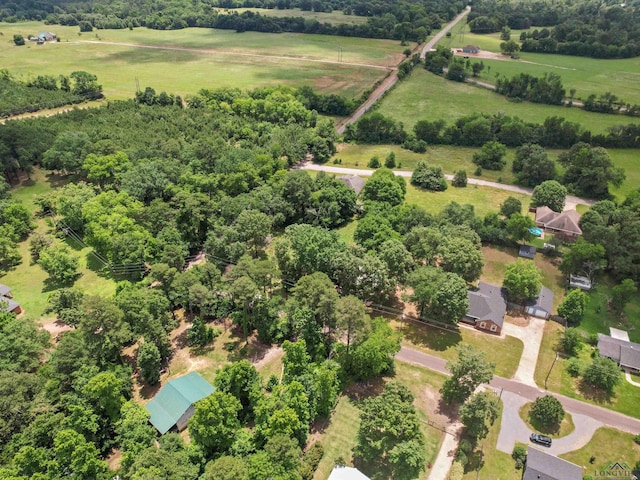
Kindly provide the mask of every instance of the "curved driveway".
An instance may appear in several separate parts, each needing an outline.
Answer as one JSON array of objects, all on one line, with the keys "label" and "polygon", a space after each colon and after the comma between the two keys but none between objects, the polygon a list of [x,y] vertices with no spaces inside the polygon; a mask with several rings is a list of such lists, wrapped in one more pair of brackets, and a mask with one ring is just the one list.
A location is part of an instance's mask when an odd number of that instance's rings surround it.
[{"label": "curved driveway", "polygon": [[[309,162],[305,162],[301,167],[302,169],[347,175],[371,176],[375,170],[329,166],[331,165],[320,165]],[[532,195],[533,189],[519,186],[495,182],[474,178],[468,178],[468,184],[486,186],[513,192],[528,195]],[[565,210],[575,209],[575,205],[582,204],[590,206],[594,204],[594,200],[569,195],[566,197]],[[412,176],[412,171],[394,171],[394,174],[402,177],[409,178]],[[445,174],[445,178],[448,180],[453,180],[453,175]]]}]

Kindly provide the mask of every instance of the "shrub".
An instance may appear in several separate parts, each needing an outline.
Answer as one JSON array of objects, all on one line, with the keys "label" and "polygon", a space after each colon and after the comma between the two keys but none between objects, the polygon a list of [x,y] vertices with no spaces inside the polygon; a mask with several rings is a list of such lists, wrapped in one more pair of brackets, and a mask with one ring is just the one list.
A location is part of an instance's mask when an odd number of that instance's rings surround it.
[{"label": "shrub", "polygon": [[424,161],[419,161],[411,177],[411,183],[426,190],[437,191],[445,191],[448,187],[441,168],[439,167],[430,166]]},{"label": "shrub", "polygon": [[385,160],[385,167],[391,169],[396,167],[396,159],[395,154],[394,152],[390,152],[387,156]]},{"label": "shrub", "polygon": [[274,374],[273,374],[269,376],[266,386],[265,385],[265,389],[269,392],[271,392],[279,383],[279,378]]},{"label": "shrub", "polygon": [[640,445],[640,435],[635,435],[633,439],[635,443]]},{"label": "shrub", "polygon": [[459,449],[457,450],[455,457],[455,461],[460,463],[463,467],[467,465],[469,461],[467,456],[465,452]]},{"label": "shrub", "polygon": [[460,463],[456,461],[453,462],[449,475],[449,480],[462,480],[462,479],[464,475],[464,466]]},{"label": "shrub", "polygon": [[371,168],[379,168],[381,165],[379,158],[376,156],[372,156],[368,163],[368,167]]},{"label": "shrub", "polygon": [[527,456],[525,447],[522,445],[516,445],[512,453],[512,457],[515,462],[515,467],[518,471],[523,468],[526,461],[526,456]]},{"label": "shrub", "polygon": [[467,454],[471,453],[473,450],[473,445],[470,440],[464,438],[460,441],[458,449],[462,451]]},{"label": "shrub", "polygon": [[576,357],[573,357],[568,360],[566,368],[568,373],[573,377],[578,377],[583,374],[584,366],[580,359]]},{"label": "shrub", "polygon": [[468,182],[467,175],[465,170],[458,170],[460,171],[456,171],[453,179],[452,184],[455,187],[466,187]]}]

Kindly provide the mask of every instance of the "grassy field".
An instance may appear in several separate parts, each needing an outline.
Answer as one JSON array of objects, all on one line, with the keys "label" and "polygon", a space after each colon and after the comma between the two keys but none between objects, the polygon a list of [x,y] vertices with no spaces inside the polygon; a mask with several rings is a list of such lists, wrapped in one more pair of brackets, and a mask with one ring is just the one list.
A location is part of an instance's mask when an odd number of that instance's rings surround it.
[{"label": "grassy field", "polygon": [[[514,262],[518,259],[518,251],[514,248],[485,246],[481,249],[485,260],[485,265],[480,280],[498,285],[502,285],[507,265]],[[541,272],[543,285],[551,289],[554,293],[554,307],[556,308],[561,303],[565,293],[564,288],[564,277],[561,273],[556,265],[546,257],[541,254],[536,254],[534,261],[535,265]]]},{"label": "grassy field", "polygon": [[[541,387],[545,387],[545,378],[549,375],[546,387],[549,391],[558,393],[638,418],[640,418],[640,404],[638,400],[640,393],[640,388],[632,385],[624,379],[623,373],[620,372],[621,381],[615,389],[612,398],[605,398],[598,392],[591,391],[587,388],[581,389],[580,381],[570,376],[566,370],[567,358],[560,357],[553,363],[556,355],[558,339],[564,327],[554,322],[547,322],[545,329],[536,367],[535,378],[536,383]],[[585,346],[580,352],[579,357],[584,365],[591,364],[591,353],[595,347]]]},{"label": "grassy field", "polygon": [[478,112],[493,114],[501,113],[512,116],[517,116],[528,122],[541,123],[549,116],[559,116],[582,125],[595,133],[604,133],[610,126],[633,123],[639,120],[619,115],[610,115],[587,112],[582,109],[529,103],[525,102],[518,103],[510,102],[504,97],[486,89],[468,84],[450,81],[435,75],[421,68],[416,68],[410,77],[397,85],[380,103],[379,111],[384,114],[404,123],[406,129],[411,129],[417,120],[429,120],[442,119],[450,123],[463,116]]},{"label": "grassy field", "polygon": [[[585,446],[578,450],[565,454],[561,455],[562,458],[583,467],[583,471],[584,475],[598,476],[597,471],[605,470],[609,464],[614,462],[627,463],[632,469],[640,457],[640,446],[633,441],[633,435],[612,428],[604,427],[598,429],[590,441]],[[593,462],[590,461],[593,456],[596,456]]]},{"label": "grassy field", "polygon": [[315,20],[321,23],[359,25],[367,22],[367,17],[352,15],[346,15],[338,10],[331,12],[319,12],[302,10],[298,8],[291,9],[263,8],[239,8],[235,9],[216,9],[220,13],[232,13],[234,12],[241,13],[245,11],[250,11],[264,16],[275,17],[301,17],[310,20]]},{"label": "grassy field", "polygon": [[[21,304],[26,316],[37,319],[43,316],[47,304],[48,294],[59,286],[50,282],[46,273],[37,265],[32,264],[29,252],[29,241],[25,240],[19,244],[19,251],[22,257],[22,262],[12,270],[0,277],[0,282],[11,287],[14,299]],[[100,264],[94,261],[89,248],[84,248],[68,238],[65,242],[79,258],[79,269],[80,277],[75,283],[76,287],[86,293],[105,296],[112,296],[115,292],[116,282],[103,274]],[[61,182],[59,178],[46,175],[45,171],[35,170],[30,179],[23,181],[20,186],[14,189],[12,193],[14,199],[20,201],[33,213],[37,209],[34,200],[37,195],[43,194],[52,190],[52,184]],[[36,231],[43,233],[50,233],[50,228],[45,219],[36,219],[37,226]]]},{"label": "grassy field", "polygon": [[390,324],[403,333],[403,343],[407,346],[449,360],[457,359],[456,346],[461,343],[466,343],[472,345],[485,353],[487,360],[496,363],[496,375],[510,379],[516,372],[523,349],[523,344],[521,340],[509,336],[502,338],[492,336],[478,332],[470,328],[461,327],[457,332],[446,330],[432,326],[392,320]]},{"label": "grassy field", "polygon": [[632,341],[636,342],[640,342],[640,293],[633,294],[632,299],[626,307],[624,317],[621,319],[614,315],[607,307],[607,301],[612,295],[612,288],[615,284],[613,281],[606,277],[601,279],[595,288],[589,294],[589,303],[586,310],[585,315],[579,327],[586,332],[590,334],[604,333],[609,335],[609,327],[617,328],[627,330]]},{"label": "grassy field", "polygon": [[[360,422],[359,418],[360,412],[357,406],[358,400],[354,396],[342,395],[331,416],[331,423],[325,428],[321,428],[313,434],[316,440],[321,441],[325,451],[324,455],[314,475],[314,480],[325,480],[329,475],[335,464],[336,458],[341,457],[349,464],[353,463],[352,451],[356,444],[356,437]],[[422,423],[421,429],[425,437],[425,456],[428,465],[435,459],[441,440],[441,432],[429,426],[425,423],[429,416],[428,411],[435,407],[426,403],[425,388],[439,390],[444,380],[444,376],[431,371],[401,362],[396,362],[394,375],[384,379],[397,381],[407,386],[416,397],[414,403],[418,411],[418,416]],[[422,474],[420,478],[426,478],[426,474]],[[365,397],[370,393],[365,393],[361,398]]]},{"label": "grassy field", "polygon": [[565,412],[565,416],[559,425],[553,425],[551,426],[539,424],[536,420],[530,417],[532,402],[529,402],[521,407],[519,414],[521,418],[532,431],[542,433],[557,439],[568,435],[576,429],[571,415],[567,412]]},{"label": "grassy field", "polygon": [[515,464],[511,456],[503,452],[497,450],[497,440],[501,428],[502,402],[500,402],[500,411],[496,420],[489,430],[488,436],[479,442],[475,452],[471,457],[464,476],[464,480],[520,480],[522,477],[522,471],[515,470]]},{"label": "grassy field", "polygon": [[[100,30],[79,35],[78,27],[46,26],[35,21],[15,24],[0,24],[0,31],[8,42],[16,32],[25,36],[44,30],[53,30],[62,40],[57,43],[50,43],[40,46],[30,43],[23,47],[8,45],[0,50],[0,64],[11,72],[27,78],[40,74],[68,74],[80,68],[97,75],[107,97],[113,99],[131,98],[135,92],[137,79],[141,87],[150,86],[159,91],[164,90],[182,95],[193,94],[202,88],[231,87],[246,88],[282,84],[296,86],[309,85],[323,92],[330,92],[355,97],[387,73],[383,67],[397,64],[401,60],[403,47],[398,42],[345,37],[281,33],[275,34],[194,28],[170,31],[160,31],[143,28],[116,30]],[[342,47],[342,62],[338,61],[339,46]],[[142,44],[153,48],[140,48]]]},{"label": "grassy field", "polygon": [[[547,72],[558,74],[562,79],[568,96],[571,88],[577,89],[575,98],[585,99],[591,94],[598,95],[610,91],[625,101],[631,103],[640,104],[640,58],[620,59],[600,59],[563,55],[519,52],[520,60],[482,60],[487,68],[481,74],[480,79],[494,84],[496,74],[511,77],[520,73],[526,73],[536,76],[541,76]],[[481,35],[469,33],[467,25],[463,25],[456,30],[450,39],[443,40],[440,44],[454,48],[458,48],[468,44],[477,45],[484,51],[500,52],[500,33]],[[511,39],[518,40],[520,32],[513,30]],[[464,38],[461,33],[464,27]]]}]

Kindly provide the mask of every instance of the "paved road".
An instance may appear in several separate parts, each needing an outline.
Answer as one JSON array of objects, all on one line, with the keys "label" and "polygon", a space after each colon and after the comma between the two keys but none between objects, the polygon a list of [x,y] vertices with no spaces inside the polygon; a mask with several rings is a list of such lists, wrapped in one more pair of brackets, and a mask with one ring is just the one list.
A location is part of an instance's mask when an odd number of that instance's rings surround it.
[{"label": "paved road", "polygon": [[[640,420],[623,414],[561,395],[553,392],[553,394],[563,405],[564,409],[574,414],[583,415],[611,427],[634,434],[640,434]],[[399,360],[419,365],[441,373],[448,374],[445,367],[446,361],[440,358],[403,346],[395,358]],[[548,393],[543,390],[517,381],[495,376],[489,385],[498,391],[505,391],[513,393],[532,401],[539,397]]]},{"label": "paved road", "polygon": [[[347,125],[355,122],[370,109],[372,105],[382,97],[387,91],[393,87],[398,80],[397,70],[394,70],[371,94],[367,100],[349,117],[338,124],[337,129],[338,134],[343,134]],[[469,13],[471,7],[467,7],[463,12],[445,26],[442,30],[426,43],[421,53],[421,58],[424,58],[424,55],[451,29]]]},{"label": "paved road", "polygon": [[[345,175],[371,176],[375,170],[331,166],[329,165],[320,165],[309,162],[302,164],[302,169],[327,172]],[[513,185],[495,182],[474,178],[469,178],[467,183],[471,184],[491,187],[522,194],[531,195],[533,190],[529,188]],[[565,210],[575,209],[576,204],[592,205],[595,203],[594,200],[587,199],[569,195],[566,197]],[[411,178],[412,171],[394,171],[394,174],[407,178]],[[453,175],[444,174],[448,181],[453,179]]]}]

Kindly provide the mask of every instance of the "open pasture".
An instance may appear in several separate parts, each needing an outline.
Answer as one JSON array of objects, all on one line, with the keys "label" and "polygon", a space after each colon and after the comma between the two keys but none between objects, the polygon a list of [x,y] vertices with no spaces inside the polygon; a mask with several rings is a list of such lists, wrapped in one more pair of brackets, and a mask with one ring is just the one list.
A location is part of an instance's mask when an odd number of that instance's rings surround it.
[{"label": "open pasture", "polygon": [[[321,92],[356,97],[387,73],[387,68],[398,63],[403,56],[400,42],[317,35],[289,34],[274,34],[253,32],[237,33],[233,31],[196,28],[171,31],[160,31],[141,28],[130,30],[98,30],[80,35],[76,27],[48,26],[35,22],[16,24],[0,24],[0,31],[7,46],[0,49],[0,64],[12,73],[26,78],[43,74],[53,75],[67,74],[80,69],[96,74],[108,98],[115,99],[131,98],[135,92],[137,78],[141,87],[150,86],[159,91],[164,90],[182,95],[193,94],[202,88],[231,87],[249,88],[282,84],[296,86],[309,85]],[[61,38],[60,42],[38,46],[29,42],[25,47],[15,47],[10,39],[17,33],[26,35],[52,29]],[[338,61],[339,47],[342,47],[342,62]]]},{"label": "open pasture", "polygon": [[416,68],[410,77],[397,85],[381,102],[379,111],[403,123],[408,130],[419,120],[429,120],[444,119],[448,124],[461,117],[480,112],[491,114],[501,113],[512,116],[516,116],[528,122],[543,123],[546,118],[552,116],[559,116],[573,122],[577,122],[594,133],[604,133],[610,126],[637,123],[639,119],[620,115],[610,115],[587,112],[579,108],[575,108],[537,104],[526,102],[511,102],[504,97],[486,89],[468,84],[450,81],[435,75],[421,68]]}]

